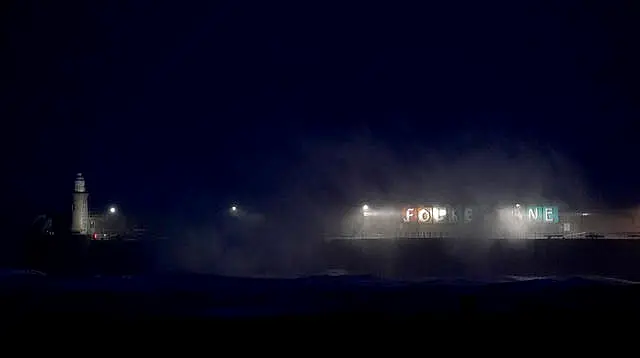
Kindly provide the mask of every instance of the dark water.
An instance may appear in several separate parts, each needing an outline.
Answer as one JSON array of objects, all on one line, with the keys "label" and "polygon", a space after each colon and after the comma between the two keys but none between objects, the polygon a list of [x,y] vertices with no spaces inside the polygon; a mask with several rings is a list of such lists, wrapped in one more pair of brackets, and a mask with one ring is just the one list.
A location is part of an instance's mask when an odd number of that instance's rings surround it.
[{"label": "dark water", "polygon": [[[289,254],[281,252],[277,255],[264,255],[262,265],[241,265],[243,261],[257,261],[248,250],[246,257],[240,252],[232,261],[247,269],[232,271],[216,270],[216,258],[212,257],[201,266],[206,268],[200,272],[239,275],[307,275],[333,271],[395,279],[411,279],[429,277],[457,277],[478,278],[510,275],[539,276],[595,275],[640,281],[640,240],[587,239],[573,240],[562,239],[552,240],[409,239],[405,240],[345,240],[328,242],[315,246],[307,256],[300,256],[294,247]],[[189,265],[198,252],[180,253],[180,246],[168,241],[92,242],[67,240],[63,243],[51,241],[31,247],[25,260],[17,261],[2,266],[35,269],[49,273],[104,274],[126,275],[130,274],[174,272],[194,272]],[[285,261],[288,265],[278,265]]]},{"label": "dark water", "polygon": [[511,275],[543,276],[550,275],[601,275],[626,279],[640,279],[640,240],[623,239],[619,240],[605,239],[558,240],[444,239],[442,240],[366,240],[334,241],[326,247],[325,258],[330,266],[353,273],[371,273],[386,277],[414,278],[435,276],[484,277]]},{"label": "dark water", "polygon": [[38,246],[38,254],[30,257],[31,267],[46,273],[42,274],[8,272],[0,277],[0,313],[5,317],[47,317],[59,315],[99,318],[197,317],[228,318],[302,316],[306,317],[357,316],[412,317],[425,316],[441,318],[522,314],[530,318],[572,316],[586,313],[614,319],[637,317],[639,312],[640,285],[628,281],[639,277],[640,241],[632,240],[448,240],[336,241],[317,247],[315,264],[305,266],[305,270],[315,269],[317,273],[329,270],[351,274],[339,276],[316,275],[293,268],[280,274],[304,276],[297,278],[237,278],[189,273],[183,270],[172,255],[175,245],[167,241],[81,243],[69,241],[65,245]]},{"label": "dark water", "polygon": [[85,319],[172,318],[204,318],[335,317],[424,317],[445,319],[460,318],[497,318],[516,315],[529,318],[569,318],[586,313],[612,319],[635,319],[640,312],[636,304],[640,298],[640,285],[599,278],[569,277],[520,280],[505,278],[491,281],[453,280],[393,281],[364,276],[327,277],[321,276],[292,279],[274,279],[236,278],[207,275],[142,275],[131,277],[113,277],[70,278],[14,273],[0,277],[0,313],[5,319],[81,317]]}]

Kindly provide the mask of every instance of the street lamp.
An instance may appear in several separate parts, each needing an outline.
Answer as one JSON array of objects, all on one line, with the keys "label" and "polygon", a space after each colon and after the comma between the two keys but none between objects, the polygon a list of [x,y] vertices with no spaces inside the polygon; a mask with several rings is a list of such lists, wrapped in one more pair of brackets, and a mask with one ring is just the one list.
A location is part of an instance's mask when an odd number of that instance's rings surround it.
[{"label": "street lamp", "polygon": [[108,212],[111,214],[116,214],[117,210],[115,206],[111,206],[110,208],[109,206]]},{"label": "street lamp", "polygon": [[236,212],[237,211],[237,207],[236,206],[232,206],[231,209],[232,212]]},{"label": "street lamp", "polygon": [[369,205],[365,204],[362,207],[362,212],[363,216],[371,216],[372,214],[371,210],[370,209]]}]

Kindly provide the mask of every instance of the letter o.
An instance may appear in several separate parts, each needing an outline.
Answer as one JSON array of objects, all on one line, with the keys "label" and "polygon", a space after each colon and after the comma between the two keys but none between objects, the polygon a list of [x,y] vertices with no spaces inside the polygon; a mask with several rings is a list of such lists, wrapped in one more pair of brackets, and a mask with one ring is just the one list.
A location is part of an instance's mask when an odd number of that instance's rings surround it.
[{"label": "letter o", "polygon": [[428,209],[424,208],[419,210],[418,217],[419,221],[424,222],[429,222],[431,219],[431,214]]}]

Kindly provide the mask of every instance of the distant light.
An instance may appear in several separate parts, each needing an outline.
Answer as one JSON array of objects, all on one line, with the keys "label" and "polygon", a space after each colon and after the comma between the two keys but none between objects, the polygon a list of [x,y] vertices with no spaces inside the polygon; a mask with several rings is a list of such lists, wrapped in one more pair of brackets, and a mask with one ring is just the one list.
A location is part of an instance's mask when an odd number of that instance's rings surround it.
[{"label": "distant light", "polygon": [[589,213],[581,213],[581,216],[588,216],[591,214]]},{"label": "distant light", "polygon": [[362,207],[363,212],[364,211],[368,211],[369,210],[369,206],[366,204],[365,203]]},{"label": "distant light", "polygon": [[235,211],[233,212],[237,211],[237,207],[236,206],[232,206],[231,209],[231,211]]},{"label": "distant light", "polygon": [[116,213],[117,209],[113,206],[109,208],[109,213],[114,214]]}]

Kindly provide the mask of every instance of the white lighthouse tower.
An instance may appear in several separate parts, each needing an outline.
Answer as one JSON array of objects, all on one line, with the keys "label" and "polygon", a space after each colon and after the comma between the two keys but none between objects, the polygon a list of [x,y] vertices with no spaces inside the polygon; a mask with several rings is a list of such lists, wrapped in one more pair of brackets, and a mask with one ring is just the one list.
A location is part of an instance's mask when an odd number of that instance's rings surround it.
[{"label": "white lighthouse tower", "polygon": [[72,222],[71,229],[72,233],[86,235],[88,234],[89,213],[88,204],[88,193],[85,186],[85,181],[81,173],[78,173],[75,182],[75,186],[73,195],[72,218]]}]

